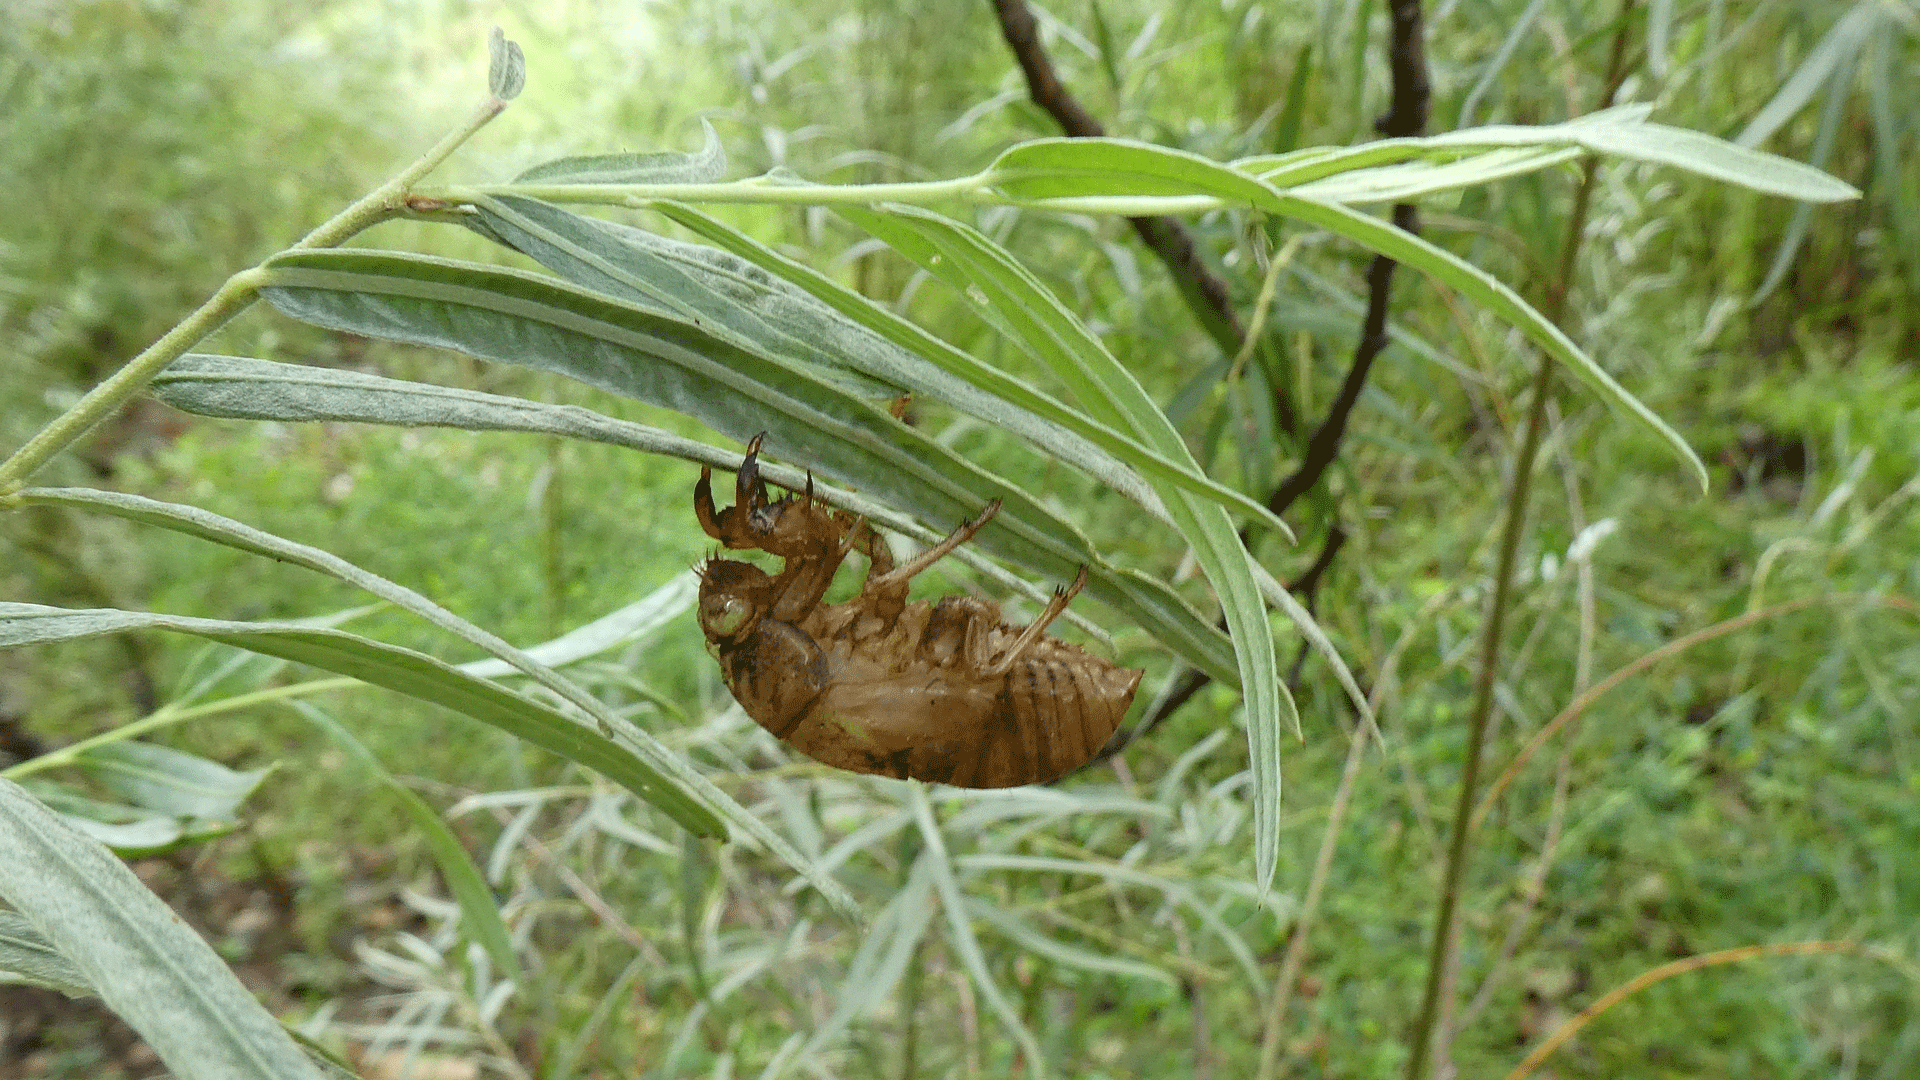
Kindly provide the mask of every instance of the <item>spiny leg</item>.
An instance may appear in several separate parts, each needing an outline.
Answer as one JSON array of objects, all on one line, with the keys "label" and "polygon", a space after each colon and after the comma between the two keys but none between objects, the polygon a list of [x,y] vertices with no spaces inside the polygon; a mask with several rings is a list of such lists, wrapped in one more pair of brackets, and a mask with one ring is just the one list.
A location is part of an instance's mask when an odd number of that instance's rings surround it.
[{"label": "spiny leg", "polygon": [[1051,622],[1055,620],[1084,586],[1088,578],[1088,568],[1083,564],[1070,586],[1056,589],[1053,597],[1037,618],[1024,629],[1019,636],[998,660],[985,665],[980,673],[987,676],[998,676],[1007,672],[1032,644],[1042,636]]},{"label": "spiny leg", "polygon": [[976,518],[964,523],[945,539],[906,562],[884,573],[870,574],[863,586],[862,594],[904,588],[910,579],[969,540],[999,512],[1002,501],[996,498],[987,504]]}]

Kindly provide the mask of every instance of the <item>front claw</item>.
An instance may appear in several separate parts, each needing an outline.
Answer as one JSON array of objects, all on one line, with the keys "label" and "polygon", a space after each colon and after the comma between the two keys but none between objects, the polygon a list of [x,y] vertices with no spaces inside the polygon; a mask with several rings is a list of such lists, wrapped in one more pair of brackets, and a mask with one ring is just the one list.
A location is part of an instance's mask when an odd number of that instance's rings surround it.
[{"label": "front claw", "polygon": [[762,537],[775,529],[778,516],[777,505],[770,499],[766,485],[758,470],[757,456],[766,432],[754,436],[749,442],[747,453],[737,476],[735,509],[753,533]]},{"label": "front claw", "polygon": [[736,477],[735,506],[747,508],[744,512],[756,511],[768,504],[767,490],[758,470],[757,457],[766,433],[762,432],[749,439],[746,453]]},{"label": "front claw", "polygon": [[724,542],[725,538],[718,520],[711,487],[711,467],[703,466],[694,493],[694,507],[697,519],[703,529],[710,538]]},{"label": "front claw", "polygon": [[758,471],[757,456],[765,433],[761,432],[750,439],[744,459],[736,474],[735,505],[723,510],[716,508],[711,487],[711,468],[703,466],[694,493],[694,506],[697,519],[708,536],[723,543],[728,548],[758,547],[758,535],[771,527],[767,489]]}]

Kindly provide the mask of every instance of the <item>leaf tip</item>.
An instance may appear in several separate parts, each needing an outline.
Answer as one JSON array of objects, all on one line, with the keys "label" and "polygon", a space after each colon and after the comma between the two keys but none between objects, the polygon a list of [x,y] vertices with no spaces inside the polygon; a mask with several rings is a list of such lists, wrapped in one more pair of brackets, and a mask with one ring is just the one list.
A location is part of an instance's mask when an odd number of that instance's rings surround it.
[{"label": "leaf tip", "polygon": [[490,90],[494,97],[502,102],[510,101],[520,94],[525,84],[526,66],[523,52],[517,42],[507,38],[500,26],[494,26],[489,33],[489,48],[490,56],[489,79]]}]

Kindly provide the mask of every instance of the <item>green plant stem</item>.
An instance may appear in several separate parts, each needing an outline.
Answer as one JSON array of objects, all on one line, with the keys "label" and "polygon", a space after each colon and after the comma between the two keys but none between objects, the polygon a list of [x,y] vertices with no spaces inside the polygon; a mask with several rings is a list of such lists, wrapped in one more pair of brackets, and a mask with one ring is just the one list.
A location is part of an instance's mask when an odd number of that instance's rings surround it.
[{"label": "green plant stem", "polygon": [[1249,324],[1240,347],[1234,357],[1226,382],[1230,384],[1237,383],[1264,333],[1269,310],[1276,294],[1278,281],[1282,273],[1298,253],[1304,241],[1304,234],[1295,234],[1269,263]]},{"label": "green plant stem", "polygon": [[1551,390],[1553,361],[1542,355],[1532,384],[1533,399],[1520,451],[1515,460],[1513,482],[1495,575],[1495,589],[1488,617],[1483,629],[1475,696],[1468,728],[1466,757],[1459,785],[1439,908],[1428,959],[1426,983],[1421,1007],[1412,1036],[1412,1051],[1407,1074],[1408,1080],[1421,1080],[1426,1075],[1432,1035],[1437,1022],[1445,970],[1472,833],[1471,818],[1483,751],[1484,735],[1489,722],[1500,642],[1511,601],[1512,579],[1527,514],[1533,460],[1537,455],[1545,425],[1545,404]]},{"label": "green plant stem", "polygon": [[[80,439],[142,390],[171,362],[253,304],[266,275],[256,267],[234,274],[203,305],[40,430],[0,466],[0,499],[17,491],[54,456]],[[295,248],[331,247],[378,222],[407,210],[409,188],[439,164],[478,129],[504,109],[506,103],[491,96],[471,117],[400,173],[335,215],[295,244]]]},{"label": "green plant stem", "polygon": [[[590,204],[645,209],[662,202],[713,204],[840,206],[864,207],[890,202],[918,206],[961,203],[1125,217],[1195,215],[1244,204],[1215,195],[1130,195],[1015,198],[995,189],[996,176],[991,170],[948,180],[934,181],[838,185],[777,182],[764,176],[720,183],[635,185],[631,184],[484,184],[420,188],[416,194],[421,200],[439,204],[458,204],[506,195],[560,204]],[[430,215],[434,207],[418,211]]]},{"label": "green plant stem", "polygon": [[0,466],[0,498],[15,493],[56,454],[70,446],[144,388],[169,363],[245,309],[255,300],[261,275],[256,267],[231,276],[207,302],[108,378],[99,383],[64,413],[52,420]]},{"label": "green plant stem", "polygon": [[410,208],[412,188],[482,127],[506,108],[506,102],[492,95],[462,124],[451,131],[413,163],[385,183],[346,208],[293,245],[294,249],[334,247],[371,225]]},{"label": "green plant stem", "polygon": [[[1528,509],[1532,471],[1546,424],[1546,404],[1551,391],[1553,361],[1542,355],[1533,385],[1533,398],[1515,470],[1498,561],[1492,605],[1483,634],[1473,710],[1469,722],[1467,753],[1459,787],[1439,907],[1429,954],[1426,983],[1421,1007],[1412,1036],[1412,1050],[1407,1071],[1408,1080],[1422,1080],[1431,1064],[1431,1039],[1437,1026],[1465,868],[1475,830],[1473,814],[1505,618],[1511,601],[1512,577]],[[1584,160],[1582,176],[1563,239],[1556,279],[1550,283],[1542,314],[1557,326],[1563,321],[1598,171],[1598,159],[1590,155]],[[1624,79],[1628,16],[1638,0],[1622,0],[1621,27],[1613,39],[1607,81],[1598,108],[1608,108]]]},{"label": "green plant stem", "polygon": [[333,677],[265,689],[202,705],[185,707],[165,706],[138,720],[21,762],[0,772],[0,778],[14,780],[43,771],[68,765],[94,747],[132,739],[190,719],[234,711],[260,704],[313,694],[368,685],[351,677]]}]

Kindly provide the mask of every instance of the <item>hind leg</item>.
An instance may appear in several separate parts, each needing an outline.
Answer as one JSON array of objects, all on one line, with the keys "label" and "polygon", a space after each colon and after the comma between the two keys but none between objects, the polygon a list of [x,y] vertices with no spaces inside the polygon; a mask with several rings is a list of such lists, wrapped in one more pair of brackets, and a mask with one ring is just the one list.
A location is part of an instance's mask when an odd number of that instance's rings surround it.
[{"label": "hind leg", "polygon": [[1068,586],[1056,589],[1052,599],[1035,620],[1022,630],[1014,642],[994,656],[985,626],[977,633],[970,626],[967,644],[968,663],[981,675],[995,677],[1005,674],[1047,629],[1085,585],[1088,575],[1087,567],[1082,566],[1074,581]]},{"label": "hind leg", "polygon": [[[977,517],[959,526],[948,537],[904,563],[883,572],[871,572],[862,589],[862,596],[897,594],[903,604],[910,579],[923,571],[970,539],[998,513],[1001,507],[1000,500],[996,499],[989,502]],[[879,560],[875,561],[874,571],[879,571]]]}]

